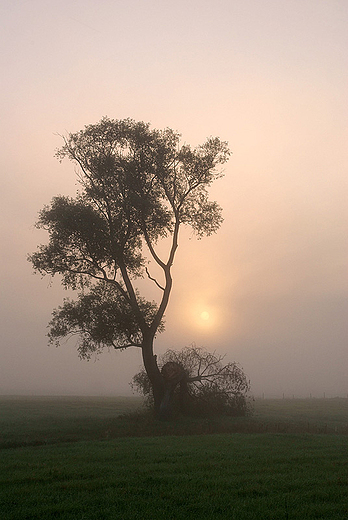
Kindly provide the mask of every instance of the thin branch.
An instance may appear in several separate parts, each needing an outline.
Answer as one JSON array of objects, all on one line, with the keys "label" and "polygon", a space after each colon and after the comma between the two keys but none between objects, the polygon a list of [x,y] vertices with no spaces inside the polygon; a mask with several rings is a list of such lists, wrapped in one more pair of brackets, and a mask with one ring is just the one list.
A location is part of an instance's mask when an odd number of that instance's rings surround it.
[{"label": "thin branch", "polygon": [[165,269],[165,264],[159,257],[155,251],[147,231],[146,226],[144,221],[142,222],[143,226],[143,231],[145,240],[151,254],[153,258],[159,266],[163,269]]},{"label": "thin branch", "polygon": [[[126,291],[123,288],[120,283],[116,280],[108,277],[106,272],[99,266],[98,269],[102,272],[102,276],[99,276],[86,271],[85,271],[69,268],[68,271],[73,274],[79,275],[90,276],[95,279],[101,281],[105,281],[114,285],[119,291],[129,304],[131,302],[130,298]],[[93,265],[91,261],[90,263]]]},{"label": "thin branch", "polygon": [[130,344],[118,345],[113,342],[112,341],[112,345],[115,350],[122,350],[127,348],[134,347],[141,348],[142,346],[143,345],[133,342],[128,343]]},{"label": "thin branch", "polygon": [[142,313],[139,307],[138,301],[136,295],[136,293],[130,278],[126,267],[122,259],[119,264],[122,277],[128,293],[127,301],[128,301],[138,318],[140,327],[142,331],[149,328]]},{"label": "thin branch", "polygon": [[160,285],[155,278],[151,277],[150,273],[149,272],[147,267],[145,267],[145,270],[149,279],[151,280],[163,291],[166,289]]},{"label": "thin branch", "polygon": [[228,374],[225,373],[227,372],[223,372],[225,367],[214,373],[211,373],[204,375],[203,374],[192,377],[188,379],[188,382],[201,381],[208,381],[213,382],[214,378],[221,377],[225,378]]},{"label": "thin branch", "polygon": [[200,372],[202,363],[202,358],[200,358],[199,361],[199,365],[197,371],[198,376],[200,376]]},{"label": "thin branch", "polygon": [[172,244],[168,260],[166,266],[167,268],[172,266],[177,248],[178,248],[178,237],[179,233],[180,221],[177,215],[176,214],[176,218],[173,235]]}]

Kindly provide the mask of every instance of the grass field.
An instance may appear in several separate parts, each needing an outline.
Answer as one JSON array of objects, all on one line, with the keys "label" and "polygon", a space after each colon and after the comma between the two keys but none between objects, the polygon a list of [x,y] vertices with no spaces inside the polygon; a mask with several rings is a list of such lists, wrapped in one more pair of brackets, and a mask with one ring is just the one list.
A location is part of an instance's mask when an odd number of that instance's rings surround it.
[{"label": "grass field", "polygon": [[141,400],[134,398],[8,398],[0,398],[0,470],[0,518],[5,520],[40,519],[179,519],[286,519],[348,519],[348,435],[348,403],[346,399],[307,400],[264,400],[255,402],[255,412],[252,417],[224,420],[181,420],[171,424],[155,423],[145,416],[135,414],[116,417],[138,407]]}]

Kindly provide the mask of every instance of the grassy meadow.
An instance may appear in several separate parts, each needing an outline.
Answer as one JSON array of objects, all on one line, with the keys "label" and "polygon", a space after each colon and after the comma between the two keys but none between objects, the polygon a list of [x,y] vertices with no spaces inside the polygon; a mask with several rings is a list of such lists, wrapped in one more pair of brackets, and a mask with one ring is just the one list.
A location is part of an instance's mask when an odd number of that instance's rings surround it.
[{"label": "grassy meadow", "polygon": [[5,520],[39,519],[179,519],[288,519],[348,519],[348,399],[275,400],[257,400],[254,404],[254,415],[244,418],[212,419],[181,419],[172,423],[157,423],[144,414],[133,412],[142,404],[139,398],[1,397],[0,402],[0,517]]}]

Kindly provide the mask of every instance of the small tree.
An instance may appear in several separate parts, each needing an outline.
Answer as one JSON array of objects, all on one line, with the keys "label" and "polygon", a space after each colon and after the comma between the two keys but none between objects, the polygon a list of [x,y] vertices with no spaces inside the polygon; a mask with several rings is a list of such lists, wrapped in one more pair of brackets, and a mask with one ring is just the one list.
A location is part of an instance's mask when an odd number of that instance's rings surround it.
[{"label": "small tree", "polygon": [[[206,416],[215,415],[223,415],[244,416],[248,411],[248,393],[250,389],[250,384],[241,367],[236,363],[231,362],[226,364],[223,363],[224,356],[209,352],[205,349],[194,345],[185,348],[180,351],[167,350],[161,359],[160,364],[162,375],[167,382],[167,391],[166,400],[175,405],[165,408],[168,416],[175,408],[184,414]],[[145,396],[147,404],[151,406],[153,402],[152,387],[144,368],[139,373],[135,375],[131,384],[133,388]]]},{"label": "small tree", "polygon": [[[63,286],[79,291],[76,301],[65,299],[63,305],[54,310],[49,332],[50,341],[58,344],[63,337],[76,334],[79,338],[78,349],[81,357],[85,358],[105,347],[123,349],[135,346],[141,348],[144,367],[152,386],[155,410],[159,414],[161,402],[166,392],[165,381],[158,367],[153,348],[154,338],[163,328],[163,319],[172,288],[172,268],[178,245],[179,230],[182,225],[190,226],[199,237],[216,232],[222,222],[221,209],[216,202],[209,201],[207,189],[222,173],[216,168],[227,161],[229,154],[227,143],[211,137],[204,144],[193,149],[188,145],[179,145],[179,134],[170,129],[152,130],[148,124],[131,120],[111,120],[104,117],[99,123],[87,126],[79,132],[69,134],[57,154],[60,160],[68,158],[78,166],[78,179],[81,189],[76,198],[58,196],[40,212],[37,227],[48,230],[49,242],[29,257],[36,271],[44,275],[60,275]],[[140,277],[146,277],[160,291],[157,302],[147,300],[139,294],[135,284]],[[157,245],[163,238],[168,245],[167,255],[162,257],[158,254]],[[160,278],[154,276],[151,260],[162,273]]]}]

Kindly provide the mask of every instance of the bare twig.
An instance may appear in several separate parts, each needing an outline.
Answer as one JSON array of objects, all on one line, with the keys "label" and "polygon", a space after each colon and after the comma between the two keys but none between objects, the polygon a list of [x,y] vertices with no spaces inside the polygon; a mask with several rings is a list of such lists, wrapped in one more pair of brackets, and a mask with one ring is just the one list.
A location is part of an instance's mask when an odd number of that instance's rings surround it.
[{"label": "bare twig", "polygon": [[147,267],[145,267],[145,270],[149,279],[152,281],[163,291],[165,290],[164,287],[159,284],[156,279],[151,276],[149,272]]}]

